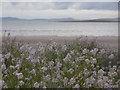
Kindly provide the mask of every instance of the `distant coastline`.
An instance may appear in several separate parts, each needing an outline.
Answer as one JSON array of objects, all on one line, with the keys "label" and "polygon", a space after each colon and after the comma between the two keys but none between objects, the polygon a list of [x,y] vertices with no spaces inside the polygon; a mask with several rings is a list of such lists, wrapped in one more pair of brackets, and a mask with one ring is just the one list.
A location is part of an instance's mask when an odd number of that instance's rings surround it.
[{"label": "distant coastline", "polygon": [[110,20],[112,21],[106,20],[99,20],[95,19],[97,20],[81,20],[69,21],[61,21],[64,22],[120,22],[120,21],[114,21]]},{"label": "distant coastline", "polygon": [[60,22],[120,22],[120,19],[118,18],[107,18],[93,19],[82,20],[70,18],[56,18],[46,19],[42,18],[34,19],[24,19],[13,17],[3,17],[1,18],[0,19],[4,20],[2,21],[7,21],[5,20],[10,21],[17,21],[15,20],[19,21],[17,20],[22,21],[52,21],[57,22],[55,21]]}]

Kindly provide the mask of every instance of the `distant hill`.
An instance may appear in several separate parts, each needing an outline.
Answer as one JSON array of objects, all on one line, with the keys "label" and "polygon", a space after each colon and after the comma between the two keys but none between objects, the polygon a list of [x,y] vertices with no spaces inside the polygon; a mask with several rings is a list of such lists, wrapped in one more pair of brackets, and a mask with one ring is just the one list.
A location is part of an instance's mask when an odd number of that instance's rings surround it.
[{"label": "distant hill", "polygon": [[3,17],[2,20],[23,20],[18,18],[12,17]]},{"label": "distant hill", "polygon": [[69,18],[58,18],[46,19],[23,19],[12,17],[3,17],[2,20],[11,20],[9,21],[14,20],[18,20],[31,21],[73,21],[75,19]]},{"label": "distant hill", "polygon": [[5,20],[10,21],[14,21],[12,20],[16,21],[14,20],[25,21],[54,21],[67,22],[116,22],[120,21],[120,18],[107,18],[97,19],[83,20],[78,20],[71,18],[59,18],[45,19],[40,19],[42,18],[38,19],[23,19],[12,17],[3,17],[2,20],[5,21]]},{"label": "distant hill", "polygon": [[97,19],[85,20],[77,20],[67,21],[63,21],[66,22],[120,22],[120,18],[103,18],[101,19]]}]

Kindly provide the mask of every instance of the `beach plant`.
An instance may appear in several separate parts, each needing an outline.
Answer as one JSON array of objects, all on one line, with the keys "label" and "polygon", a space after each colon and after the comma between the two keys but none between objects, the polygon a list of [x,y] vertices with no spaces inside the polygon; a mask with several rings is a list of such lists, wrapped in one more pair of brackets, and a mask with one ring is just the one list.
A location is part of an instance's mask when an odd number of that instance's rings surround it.
[{"label": "beach plant", "polygon": [[2,42],[2,50],[0,55],[2,66],[1,64],[2,74],[2,79],[0,82],[2,87],[5,88],[119,88],[120,82],[120,63],[118,59],[118,51],[106,50],[104,47],[100,47],[96,41],[90,41],[90,42],[82,38],[82,37],[75,40],[73,42],[67,43],[62,44],[53,40],[46,44],[39,42],[34,45],[29,44],[18,41],[16,41],[16,38],[10,37],[10,34],[7,35]]}]

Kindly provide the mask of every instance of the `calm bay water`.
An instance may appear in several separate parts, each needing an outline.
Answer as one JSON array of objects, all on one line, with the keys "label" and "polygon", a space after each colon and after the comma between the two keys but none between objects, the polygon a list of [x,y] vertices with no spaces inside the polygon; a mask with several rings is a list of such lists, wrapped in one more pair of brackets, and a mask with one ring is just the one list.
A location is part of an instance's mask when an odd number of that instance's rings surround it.
[{"label": "calm bay water", "polygon": [[11,33],[11,35],[16,36],[27,36],[25,35],[31,36],[35,36],[33,35],[39,36],[37,35],[41,36],[45,35],[46,36],[75,36],[85,35],[90,36],[118,36],[118,23],[116,22],[50,22],[34,21],[3,21],[2,24],[2,30],[9,30],[7,31]]}]

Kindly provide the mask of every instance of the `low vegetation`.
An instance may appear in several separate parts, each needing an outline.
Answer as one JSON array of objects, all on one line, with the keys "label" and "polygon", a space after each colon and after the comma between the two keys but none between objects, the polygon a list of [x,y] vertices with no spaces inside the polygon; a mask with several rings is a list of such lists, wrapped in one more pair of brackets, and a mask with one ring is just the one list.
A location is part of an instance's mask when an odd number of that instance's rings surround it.
[{"label": "low vegetation", "polygon": [[9,34],[3,41],[2,44],[2,52],[0,56],[2,65],[1,64],[2,72],[2,79],[0,83],[3,88],[91,88],[89,87],[96,88],[119,88],[120,80],[120,65],[119,67],[120,62],[118,60],[118,53],[115,51],[109,51],[98,45],[95,41],[93,42],[87,42],[86,40],[82,40],[82,38],[77,39],[77,40],[72,43],[61,44],[53,41],[48,42],[50,43],[45,44],[38,42],[34,47],[30,44],[26,44],[21,42],[17,42],[16,43],[15,38],[11,38]]}]

